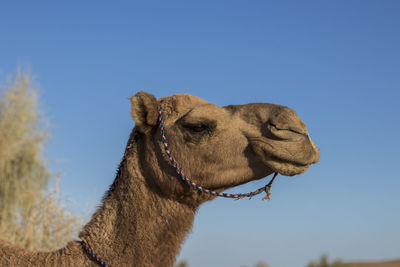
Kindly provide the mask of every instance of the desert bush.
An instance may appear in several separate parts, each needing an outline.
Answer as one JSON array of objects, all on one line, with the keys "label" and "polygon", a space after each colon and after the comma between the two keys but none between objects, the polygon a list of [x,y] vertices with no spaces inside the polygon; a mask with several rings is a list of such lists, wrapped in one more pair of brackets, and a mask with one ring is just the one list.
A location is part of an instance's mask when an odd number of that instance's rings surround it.
[{"label": "desert bush", "polygon": [[184,261],[180,261],[180,262],[175,264],[174,267],[188,267],[188,264],[186,260],[182,260]]},{"label": "desert bush", "polygon": [[322,255],[319,262],[311,262],[306,266],[309,267],[349,267],[349,265],[344,263],[340,260],[337,260],[331,263],[329,263],[327,255]]},{"label": "desert bush", "polygon": [[77,216],[66,208],[60,197],[60,192],[57,186],[49,190],[48,186],[53,177],[46,165],[46,160],[44,156],[44,145],[49,136],[46,126],[46,122],[38,107],[38,100],[37,91],[32,82],[29,75],[17,73],[16,77],[1,88],[0,105],[0,238],[7,241],[32,250],[50,250],[61,246],[75,235],[81,224],[81,218]]},{"label": "desert bush", "polygon": [[270,266],[266,263],[262,261],[258,262],[255,266],[256,267],[268,267]]}]

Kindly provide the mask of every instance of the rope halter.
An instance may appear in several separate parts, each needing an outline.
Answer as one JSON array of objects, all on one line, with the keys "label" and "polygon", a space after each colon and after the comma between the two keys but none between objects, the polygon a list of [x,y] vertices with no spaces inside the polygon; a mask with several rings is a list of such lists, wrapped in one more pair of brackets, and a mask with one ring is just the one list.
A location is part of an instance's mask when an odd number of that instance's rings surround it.
[{"label": "rope halter", "polygon": [[[164,128],[164,122],[163,111],[161,107],[159,107],[159,119],[158,117],[161,138],[165,150],[172,165],[176,171],[179,178],[185,183],[191,186],[194,190],[210,195],[218,197],[231,198],[238,200],[246,197],[250,198],[263,192],[267,195],[262,199],[270,199],[271,191],[271,187],[274,180],[277,177],[278,173],[274,173],[273,177],[268,184],[252,192],[246,193],[232,194],[230,193],[218,192],[204,188],[198,185],[186,177],[179,165],[173,156],[170,150],[168,143],[166,139]],[[122,159],[117,171],[116,177],[108,192],[108,197],[113,192],[119,179],[121,175],[121,170],[122,166],[126,164],[127,157],[130,152],[133,148],[138,138],[138,132],[134,132],[133,141],[128,145]],[[81,240],[80,242],[83,248],[89,256],[101,266],[106,267],[112,267],[104,261],[100,256],[93,251],[85,241]]]},{"label": "rope halter", "polygon": [[246,197],[250,198],[263,192],[267,195],[262,199],[270,199],[271,189],[272,184],[278,173],[276,172],[271,180],[267,185],[256,190],[252,192],[246,193],[231,194],[231,193],[218,192],[204,188],[198,185],[186,177],[182,170],[173,156],[170,150],[168,143],[166,139],[164,128],[164,120],[163,111],[161,107],[159,107],[159,118],[158,118],[161,137],[164,148],[167,154],[172,165],[176,171],[180,179],[184,182],[191,186],[193,189],[206,194],[211,195],[218,197],[232,198],[238,200]]}]

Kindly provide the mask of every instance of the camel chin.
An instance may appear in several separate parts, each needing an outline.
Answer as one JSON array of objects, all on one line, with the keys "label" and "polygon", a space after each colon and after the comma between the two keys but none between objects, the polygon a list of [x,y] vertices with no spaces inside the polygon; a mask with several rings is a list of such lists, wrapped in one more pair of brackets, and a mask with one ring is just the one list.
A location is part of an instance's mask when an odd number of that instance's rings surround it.
[{"label": "camel chin", "polygon": [[309,169],[310,165],[306,165],[302,166],[303,165],[297,165],[289,162],[285,162],[277,160],[265,160],[264,162],[265,164],[276,172],[282,175],[287,176],[292,176],[297,175],[303,173]]}]

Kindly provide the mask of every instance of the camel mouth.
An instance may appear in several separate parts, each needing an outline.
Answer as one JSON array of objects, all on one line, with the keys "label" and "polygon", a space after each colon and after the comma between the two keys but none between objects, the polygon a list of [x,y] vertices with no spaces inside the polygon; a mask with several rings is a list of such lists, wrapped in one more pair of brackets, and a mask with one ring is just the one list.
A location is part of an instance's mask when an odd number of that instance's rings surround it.
[{"label": "camel mouth", "polygon": [[[318,162],[319,158],[319,154],[318,150],[309,137],[306,138],[302,135],[297,134],[292,136],[296,139],[289,140],[286,138],[283,140],[276,140],[263,137],[253,137],[248,139],[253,151],[261,158],[261,161],[273,170],[283,175],[290,176],[303,173],[309,168],[311,164]],[[298,138],[298,136],[303,136],[302,138]]]},{"label": "camel mouth", "polygon": [[292,176],[297,175],[303,173],[307,171],[311,165],[312,164],[304,165],[300,165],[293,162],[281,161],[283,160],[275,159],[270,159],[266,160],[267,159],[263,160],[264,164],[266,165],[275,171],[284,176]]}]

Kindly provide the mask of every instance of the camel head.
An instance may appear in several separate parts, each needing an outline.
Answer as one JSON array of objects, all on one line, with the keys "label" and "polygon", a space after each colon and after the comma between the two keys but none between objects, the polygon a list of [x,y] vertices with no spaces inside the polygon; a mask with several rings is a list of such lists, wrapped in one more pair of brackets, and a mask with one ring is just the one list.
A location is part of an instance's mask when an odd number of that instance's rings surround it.
[{"label": "camel head", "polygon": [[195,194],[194,191],[178,180],[163,148],[158,121],[158,109],[162,108],[164,115],[164,131],[170,147],[171,152],[187,176],[197,184],[209,189],[219,191],[265,177],[276,172],[286,176],[291,176],[305,172],[311,165],[319,161],[319,153],[318,149],[310,137],[305,125],[293,110],[287,107],[268,103],[254,103],[243,105],[218,106],[210,103],[200,98],[186,94],[179,94],[157,99],[153,96],[144,92],[139,92],[131,98],[132,108],[132,116],[136,123],[135,130],[139,131],[146,143],[142,168],[153,176],[162,177],[155,183],[160,187],[166,187],[178,190],[182,183],[187,193]]}]

